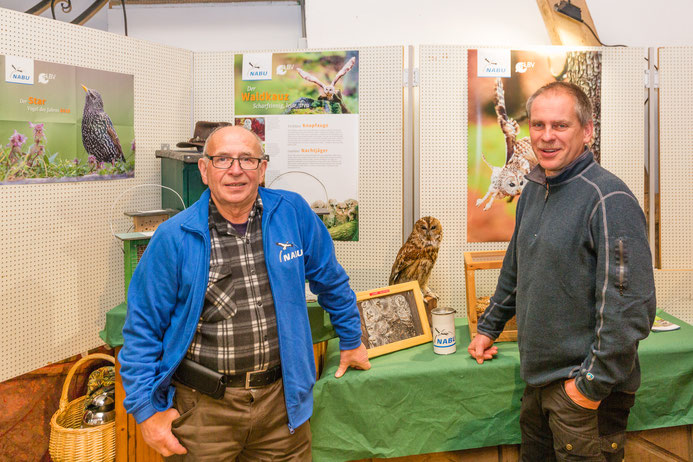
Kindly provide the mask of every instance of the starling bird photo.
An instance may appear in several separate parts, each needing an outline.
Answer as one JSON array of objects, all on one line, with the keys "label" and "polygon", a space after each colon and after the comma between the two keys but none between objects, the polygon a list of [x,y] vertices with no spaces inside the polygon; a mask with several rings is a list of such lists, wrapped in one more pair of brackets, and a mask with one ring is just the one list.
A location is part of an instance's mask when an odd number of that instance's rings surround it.
[{"label": "starling bird photo", "polygon": [[82,122],[82,141],[87,154],[94,157],[99,162],[106,162],[111,163],[125,160],[120,143],[112,122],[108,115],[104,110],[103,101],[101,96],[97,90],[88,88],[83,85],[82,86],[86,93],[85,103]]}]

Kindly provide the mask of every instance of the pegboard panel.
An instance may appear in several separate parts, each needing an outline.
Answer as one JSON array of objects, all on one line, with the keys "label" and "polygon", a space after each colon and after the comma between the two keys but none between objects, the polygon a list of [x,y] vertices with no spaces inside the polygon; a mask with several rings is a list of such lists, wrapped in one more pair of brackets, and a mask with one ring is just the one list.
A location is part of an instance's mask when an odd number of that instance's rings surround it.
[{"label": "pegboard panel", "polygon": [[678,318],[685,321],[690,324],[693,324],[693,270],[656,270],[654,271],[656,289],[657,307]]},{"label": "pegboard panel", "polygon": [[639,201],[640,206],[644,209],[645,174],[645,160],[646,156],[645,143],[644,103],[646,98],[644,83],[644,77],[647,66],[647,49],[641,48],[610,47],[612,48],[591,48],[602,52],[602,97],[601,138],[602,154],[601,165],[624,181]]},{"label": "pegboard panel", "polygon": [[[358,192],[359,212],[359,242],[335,241],[337,258],[350,276],[352,290],[361,291],[386,285],[394,259],[402,243],[403,164],[403,94],[402,77],[404,49],[399,46],[387,47],[341,48],[301,50],[263,50],[267,52],[278,53],[358,49],[359,53],[359,176]],[[233,116],[233,55],[242,51],[223,53],[194,53],[195,105],[194,120],[231,120]],[[197,83],[201,78],[207,81]]]},{"label": "pegboard panel", "polygon": [[194,79],[193,90],[194,108],[193,117],[195,121],[229,122],[233,123],[233,103],[234,76],[233,72],[234,58],[234,52],[197,52],[193,54],[194,68]]},{"label": "pegboard panel", "polygon": [[128,189],[134,186],[147,183],[159,184],[159,160],[153,155],[162,143],[173,143],[189,138],[190,114],[190,96],[192,85],[192,52],[153,44],[105,32],[0,8],[0,53],[71,65],[134,75],[136,154],[135,178],[123,180],[0,186],[0,281],[0,376],[1,381],[101,345],[98,333],[105,326],[105,312],[124,301],[122,245],[111,236],[109,225],[113,201],[120,196],[113,213],[113,227],[116,232],[126,231],[133,221],[123,215],[123,211],[160,208],[160,187]]},{"label": "pegboard panel", "polygon": [[[444,230],[444,236],[437,262],[431,277],[430,286],[440,297],[439,305],[449,305],[456,310],[458,316],[466,316],[466,309],[463,252],[468,251],[507,249],[507,242],[467,243],[466,231],[467,201],[467,51],[476,47],[436,45],[419,47],[420,84],[419,89],[420,113],[419,162],[418,169],[420,216],[432,215],[440,219]],[[645,67],[645,49],[631,49],[579,48],[583,50],[602,50],[602,164],[624,180],[632,190],[642,205],[644,192],[644,145],[643,74]],[[480,271],[475,275],[478,295],[491,295],[495,289],[498,273],[493,271]]]},{"label": "pegboard panel", "polygon": [[693,105],[693,48],[689,47],[659,48],[659,134],[660,146],[659,181],[660,187],[661,265],[663,269],[693,269],[693,238],[691,232],[693,225],[693,216],[690,212],[690,203],[693,192],[693,132],[685,116]]}]

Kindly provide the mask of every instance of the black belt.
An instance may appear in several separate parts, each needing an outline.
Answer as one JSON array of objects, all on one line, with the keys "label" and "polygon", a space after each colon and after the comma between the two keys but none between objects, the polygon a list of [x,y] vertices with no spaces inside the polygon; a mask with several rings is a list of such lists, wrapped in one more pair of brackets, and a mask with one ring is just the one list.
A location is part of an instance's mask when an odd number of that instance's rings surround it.
[{"label": "black belt", "polygon": [[281,369],[281,365],[278,365],[267,370],[259,371],[255,371],[232,375],[225,375],[226,383],[226,387],[243,388],[254,388],[267,386],[275,382],[282,377]]},{"label": "black belt", "polygon": [[240,374],[230,375],[221,374],[186,358],[184,358],[179,365],[173,376],[173,378],[184,385],[208,395],[215,399],[219,399],[223,398],[226,387],[243,388],[249,389],[253,388],[267,386],[275,382],[282,377],[280,364],[268,370],[260,371],[254,371]]}]

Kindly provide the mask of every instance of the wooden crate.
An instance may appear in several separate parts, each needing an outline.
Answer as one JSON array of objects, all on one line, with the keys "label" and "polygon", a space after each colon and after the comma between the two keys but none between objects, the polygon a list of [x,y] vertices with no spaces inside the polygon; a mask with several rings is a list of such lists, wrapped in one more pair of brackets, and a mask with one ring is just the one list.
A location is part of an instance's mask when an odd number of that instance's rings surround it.
[{"label": "wooden crate", "polygon": [[[474,251],[464,252],[467,313],[471,338],[475,337],[477,333],[478,314],[477,313],[477,300],[475,278],[475,271],[479,270],[496,269],[501,268],[505,253],[504,249],[499,251]],[[505,329],[496,340],[496,342],[505,341],[517,341],[517,328],[514,316],[506,325]]]}]

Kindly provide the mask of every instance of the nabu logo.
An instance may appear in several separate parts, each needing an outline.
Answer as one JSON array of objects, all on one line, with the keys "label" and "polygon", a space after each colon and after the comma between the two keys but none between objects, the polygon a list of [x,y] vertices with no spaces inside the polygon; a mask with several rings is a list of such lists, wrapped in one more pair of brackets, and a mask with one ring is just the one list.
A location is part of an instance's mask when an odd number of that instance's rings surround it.
[{"label": "nabu logo", "polygon": [[507,78],[511,77],[511,54],[510,50],[498,49],[480,49],[475,51],[477,52],[477,77],[503,77]]},{"label": "nabu logo", "polygon": [[242,80],[272,80],[272,53],[250,53],[242,55]]},{"label": "nabu logo", "polygon": [[303,254],[303,249],[298,249],[294,244],[287,241],[286,243],[277,242],[276,244],[283,249],[279,253],[279,259],[280,263],[289,261],[302,256]]},{"label": "nabu logo", "polygon": [[5,81],[9,83],[15,83],[33,85],[34,83],[34,60],[29,58],[18,57],[6,55],[5,58]]}]

